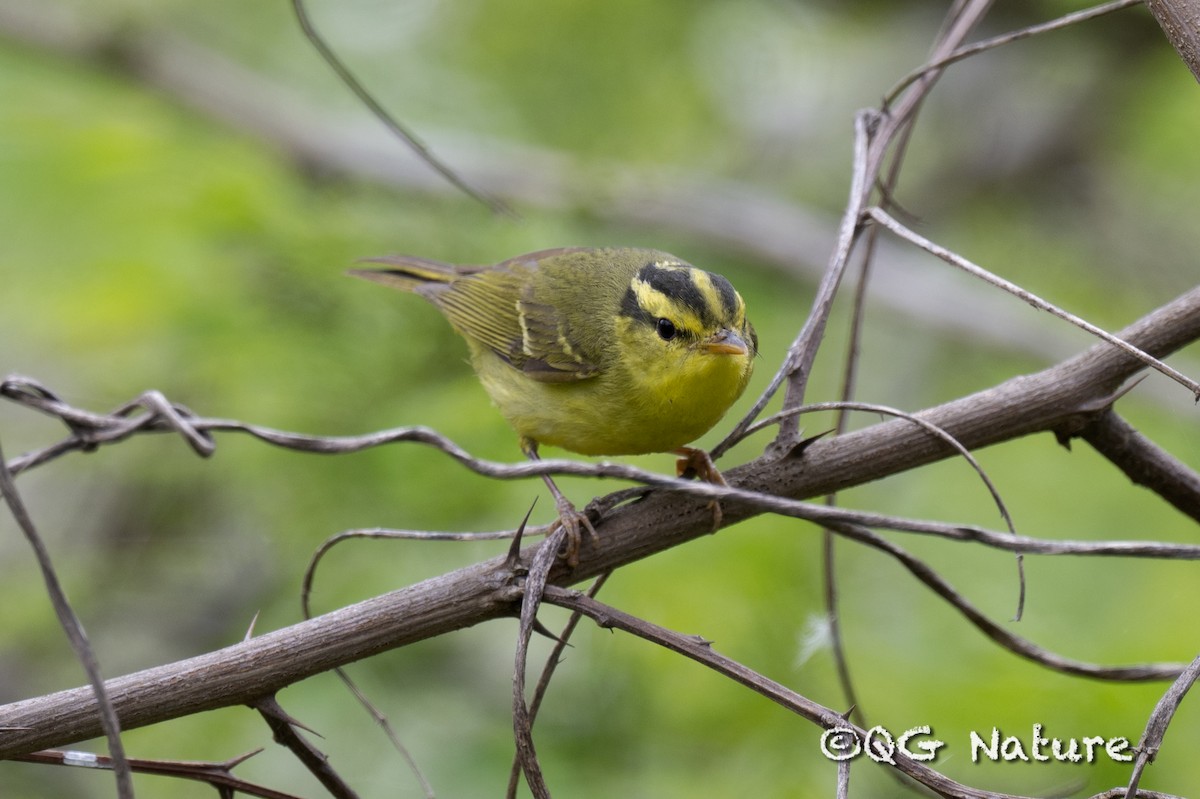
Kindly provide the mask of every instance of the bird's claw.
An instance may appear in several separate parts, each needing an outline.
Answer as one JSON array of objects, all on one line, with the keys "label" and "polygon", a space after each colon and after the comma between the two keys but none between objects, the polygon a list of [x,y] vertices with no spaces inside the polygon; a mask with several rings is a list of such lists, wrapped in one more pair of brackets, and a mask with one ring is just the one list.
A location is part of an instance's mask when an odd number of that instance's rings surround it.
[{"label": "bird's claw", "polygon": [[728,486],[723,476],[712,460],[708,452],[702,449],[687,447],[676,449],[674,453],[680,456],[677,462],[677,476],[684,478],[695,477],[705,482],[721,486]]},{"label": "bird's claw", "polygon": [[598,535],[588,515],[577,510],[571,502],[560,496],[556,500],[559,517],[557,525],[562,527],[566,533],[566,539],[565,548],[562,554],[568,567],[575,568],[579,562],[579,554],[584,529],[586,529],[590,541],[595,545],[598,541]]},{"label": "bird's claw", "polygon": [[[720,486],[727,487],[728,483],[713,462],[708,452],[702,449],[687,447],[676,449],[674,453],[680,456],[677,462],[677,475],[682,478],[689,478],[694,477],[704,482]],[[713,523],[712,532],[719,530],[723,522],[723,512],[719,499],[713,499],[709,504],[713,517]]]}]

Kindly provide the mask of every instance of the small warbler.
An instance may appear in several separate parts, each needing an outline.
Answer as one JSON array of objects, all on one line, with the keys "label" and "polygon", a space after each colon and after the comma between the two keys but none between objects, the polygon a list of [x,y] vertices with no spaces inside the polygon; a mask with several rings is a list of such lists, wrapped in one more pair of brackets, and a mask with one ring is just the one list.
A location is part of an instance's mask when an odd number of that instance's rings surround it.
[{"label": "small warbler", "polygon": [[[752,372],[758,342],[741,297],[726,278],[697,268],[661,251],[630,248],[562,248],[529,253],[492,266],[458,266],[404,255],[367,259],[386,268],[350,270],[353,275],[422,296],[438,308],[468,344],[473,367],[495,405],[519,435],[522,452],[536,461],[540,443],[587,455],[624,455],[671,451],[682,456],[680,474],[689,470],[710,481],[725,483],[705,452],[685,446],[715,425],[744,390]],[[576,565],[581,524],[594,534],[590,520],[575,510],[547,474],[545,478],[569,536],[568,563]]]}]

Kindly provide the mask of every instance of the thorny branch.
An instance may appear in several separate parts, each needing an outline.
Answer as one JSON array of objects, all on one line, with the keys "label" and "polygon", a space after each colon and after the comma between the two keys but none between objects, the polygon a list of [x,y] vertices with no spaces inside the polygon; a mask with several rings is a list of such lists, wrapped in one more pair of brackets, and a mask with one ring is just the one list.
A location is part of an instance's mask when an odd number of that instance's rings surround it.
[{"label": "thorny branch", "polygon": [[[520,567],[514,569],[514,574],[523,581],[519,631],[516,649],[513,688],[513,723],[518,761],[530,790],[537,799],[548,799],[550,794],[538,761],[532,733],[533,718],[525,692],[528,651],[528,647],[534,631],[539,628],[537,613],[542,601],[551,569],[566,538],[566,528],[560,525],[554,534],[538,545],[527,569]],[[515,560],[519,557],[515,550],[510,556]]]},{"label": "thorny branch", "polygon": [[[280,446],[318,453],[346,452],[396,441],[416,441],[435,446],[478,473],[508,479],[552,472],[640,479],[672,490],[652,492],[638,503],[613,508],[599,523],[599,542],[584,541],[579,568],[571,573],[557,563],[547,575],[550,585],[579,581],[709,532],[711,519],[706,500],[721,496],[729,525],[764,510],[811,518],[829,526],[853,512],[797,502],[793,497],[816,496],[954,454],[954,449],[910,420],[900,419],[811,444],[800,459],[762,459],[726,472],[730,488],[677,481],[626,467],[547,460],[535,464],[503,465],[478,460],[432,431],[417,427],[347,438],[308,437],[230,421],[198,418],[161,398],[108,415],[76,409],[30,379],[16,378],[0,383],[0,396],[65,420],[71,432],[64,441],[10,462],[13,471],[31,468],[65,452],[122,440],[140,432],[181,431],[189,442],[215,443],[214,432],[240,431]],[[129,728],[204,708],[248,702],[304,677],[389,648],[512,612],[521,592],[511,586],[504,561],[490,561],[277,631],[205,656],[109,681],[114,705]],[[1053,430],[1105,397],[1144,367],[1141,362],[1103,342],[1075,358],[1037,374],[1029,375],[920,414],[970,448],[1045,430]],[[95,734],[94,701],[88,690],[74,690],[0,707],[0,757]],[[1160,357],[1200,337],[1200,288],[1173,301],[1121,332],[1121,337]],[[1044,542],[1045,551],[1105,554],[1137,550],[1138,544]],[[1195,548],[1150,544],[1143,551],[1171,557],[1196,557]],[[977,537],[1015,548],[1026,544],[1004,533],[959,532],[964,538]],[[921,525],[868,516],[865,521],[916,529]],[[1144,679],[1145,667],[1122,668],[1116,675]],[[1162,677],[1183,668],[1164,664],[1155,668]],[[533,553],[527,549],[520,560],[527,564]]]},{"label": "thorny branch", "polygon": [[[160,760],[128,758],[129,769],[135,773],[165,776],[205,783],[214,787],[224,796],[239,794],[260,799],[300,799],[293,794],[278,791],[237,778],[231,773],[234,768],[263,750],[259,749],[223,762],[211,762]],[[13,760],[51,765],[106,769],[114,768],[111,758],[86,752],[49,750],[13,756]]]},{"label": "thorny branch", "polygon": [[318,780],[335,799],[358,799],[358,795],[330,765],[327,756],[301,735],[298,729],[300,724],[285,711],[274,695],[258,698],[250,705],[258,711],[272,731],[275,741],[291,751],[296,757]]},{"label": "thorny branch", "polygon": [[[910,520],[812,505],[798,498],[831,491],[945,457],[957,445],[971,448],[1051,429],[1064,441],[1077,434],[1133,478],[1194,517],[1200,504],[1200,477],[1138,435],[1111,410],[1120,383],[1147,364],[1200,393],[1199,384],[1156,359],[1196,338],[1197,296],[1192,292],[1115,337],[1093,328],[1107,343],[1053,369],[926,412],[913,419],[838,437],[793,458],[796,414],[833,299],[866,215],[959,267],[966,261],[911,233],[880,208],[866,209],[875,188],[889,201],[913,119],[941,70],[956,60],[1022,36],[1015,34],[964,47],[961,43],[991,5],[985,0],[959,1],[928,62],[900,87],[909,89],[882,112],[866,112],[857,119],[855,177],[838,244],[809,319],[764,398],[721,447],[742,436],[784,380],[788,388],[777,451],[731,473],[731,488],[688,483],[613,464],[584,465],[560,460],[510,466],[479,460],[432,430],[408,428],[349,438],[311,437],[228,420],[199,418],[153,391],[107,415],[75,409],[32,380],[11,377],[0,386],[0,395],[64,420],[70,431],[66,439],[8,464],[13,475],[73,451],[87,451],[144,432],[177,431],[201,456],[214,453],[216,432],[243,432],[273,445],[332,455],[406,440],[432,445],[479,474],[508,480],[553,472],[630,480],[660,489],[636,505],[615,507],[605,522],[612,539],[591,546],[575,573],[555,563],[556,538],[498,563],[488,562],[296,626],[204,657],[112,681],[113,705],[134,727],[196,708],[195,702],[167,708],[134,704],[183,674],[218,675],[212,707],[239,700],[260,704],[275,689],[320,670],[446,630],[519,611],[521,620],[514,687],[514,723],[521,765],[536,796],[549,796],[532,744],[532,715],[524,693],[525,660],[540,601],[555,602],[596,619],[603,626],[621,627],[709,665],[828,728],[844,718],[714,653],[706,640],[676,635],[558,587],[696,537],[705,524],[694,519],[705,498],[721,498],[729,524],[763,511],[813,521],[891,555],[1001,645],[1036,662],[1074,674],[1126,681],[1180,676],[1151,716],[1126,797],[1161,795],[1136,790],[1142,767],[1152,759],[1172,714],[1200,670],[1200,658],[1187,668],[1175,663],[1107,668],[1065,658],[1010,634],[986,618],[930,567],[867,528],[895,529],[981,543],[1017,552],[1196,559],[1200,551],[1196,546],[1150,542],[1049,542],[969,527]],[[95,731],[95,699],[84,688],[0,708],[0,755],[33,739]],[[896,768],[946,797],[1002,796],[965,787],[905,758],[897,758]],[[1189,2],[1148,2],[1186,61],[1193,40],[1168,25]],[[310,644],[311,661],[283,669],[277,655],[285,641],[293,658],[296,642]],[[1118,2],[1018,33],[1029,35],[1130,5]],[[336,640],[353,618],[358,638],[335,653],[315,644]],[[634,543],[629,531],[664,528],[658,540]],[[811,475],[840,457],[855,468]],[[62,714],[54,731],[38,727],[54,707]],[[411,615],[416,608],[429,614],[405,628],[395,612]],[[229,670],[261,655],[266,668]],[[1072,385],[1057,394],[1047,374]],[[904,457],[880,458],[898,441]],[[664,507],[675,513],[675,525],[661,524]],[[951,444],[930,433],[929,425],[946,432]],[[1031,413],[1020,419],[1004,412],[1014,408]],[[892,171],[882,180],[886,158],[892,158]],[[5,490],[14,513],[20,504]]]},{"label": "thorny branch", "polygon": [[[891,202],[919,109],[945,67],[933,62],[910,82],[919,84],[899,99],[894,115],[887,99],[865,124],[866,111],[858,115],[851,196],[843,217],[842,236],[830,261],[822,287],[828,281],[840,281],[840,275],[848,268],[852,251],[863,229],[863,210],[875,190]],[[866,717],[857,699],[841,626],[835,559],[836,543],[833,529],[826,528],[822,535],[823,584],[831,646],[838,678],[853,717],[861,721]],[[853,400],[858,370],[859,345],[865,316],[867,290],[874,272],[872,268],[880,247],[876,229],[867,229],[860,274],[854,295],[849,348],[843,369],[842,402]],[[966,0],[951,8],[933,47],[935,56],[942,55],[968,34],[985,14],[991,0]],[[784,399],[785,412],[802,404],[811,364],[823,335],[806,339],[807,325],[788,352],[797,356],[786,375],[789,382]],[[798,437],[797,420],[789,419],[781,426],[775,446],[782,446]],[[1023,557],[1017,554],[1019,593],[1016,618],[1023,616],[1026,586]],[[831,309],[828,303],[815,308],[810,322],[815,320],[814,330],[823,329]],[[848,791],[849,770],[839,768],[839,792]],[[843,432],[848,418],[843,409],[837,415],[837,433]],[[824,499],[829,506],[838,504],[837,492],[832,492]],[[1012,523],[997,496],[1004,517],[1011,530]],[[884,171],[884,158],[890,155],[891,165]]]},{"label": "thorny branch", "polygon": [[1155,492],[1174,507],[1194,520],[1200,523],[1200,476],[1138,431],[1108,406],[1093,414],[1083,414],[1078,421],[1067,424],[1058,435],[1063,444],[1069,444],[1070,436],[1078,436],[1121,470],[1134,484],[1153,487]]},{"label": "thorny branch", "polygon": [[[535,721],[542,701],[548,690],[550,681],[568,644],[570,638],[582,617],[581,613],[576,611],[572,613],[564,627],[557,637],[555,644],[548,656],[528,707],[528,723],[531,727]],[[521,750],[517,748],[506,793],[507,799],[515,799],[523,766]],[[593,599],[612,573],[608,572],[599,576],[589,588],[586,595]]]}]

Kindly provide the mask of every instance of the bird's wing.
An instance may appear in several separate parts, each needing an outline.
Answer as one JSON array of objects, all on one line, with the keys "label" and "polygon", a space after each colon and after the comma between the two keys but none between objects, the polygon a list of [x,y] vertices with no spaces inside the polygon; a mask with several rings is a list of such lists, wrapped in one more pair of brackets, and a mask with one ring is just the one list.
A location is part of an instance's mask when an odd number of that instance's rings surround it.
[{"label": "bird's wing", "polygon": [[528,288],[530,273],[514,264],[460,276],[431,298],[461,333],[488,347],[500,357],[533,379],[543,382],[569,382],[589,378],[597,372],[597,365],[574,348],[565,316],[552,305],[537,302]]}]

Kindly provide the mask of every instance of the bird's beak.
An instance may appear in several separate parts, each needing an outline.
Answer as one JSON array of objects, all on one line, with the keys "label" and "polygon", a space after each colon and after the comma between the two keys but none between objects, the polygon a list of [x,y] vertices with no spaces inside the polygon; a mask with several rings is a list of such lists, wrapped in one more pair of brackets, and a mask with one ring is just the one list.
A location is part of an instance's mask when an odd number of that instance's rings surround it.
[{"label": "bird's beak", "polygon": [[746,355],[749,350],[744,340],[735,332],[726,329],[720,331],[711,337],[700,342],[701,349],[713,354],[736,355]]}]

